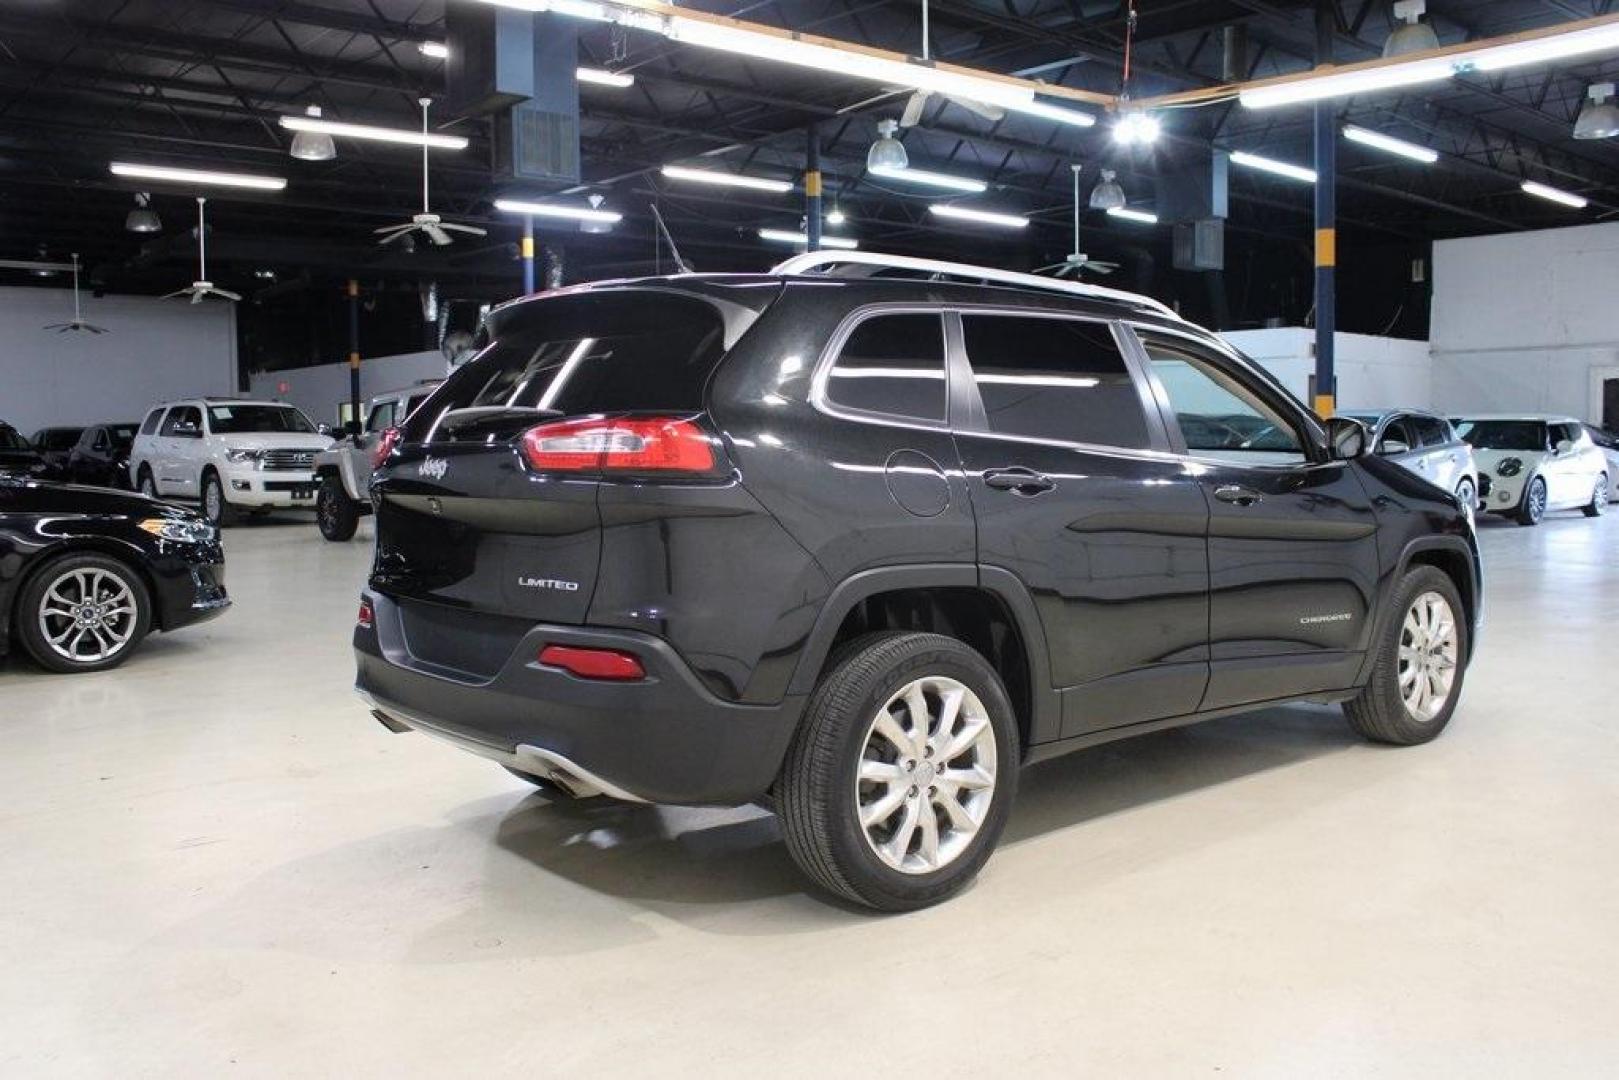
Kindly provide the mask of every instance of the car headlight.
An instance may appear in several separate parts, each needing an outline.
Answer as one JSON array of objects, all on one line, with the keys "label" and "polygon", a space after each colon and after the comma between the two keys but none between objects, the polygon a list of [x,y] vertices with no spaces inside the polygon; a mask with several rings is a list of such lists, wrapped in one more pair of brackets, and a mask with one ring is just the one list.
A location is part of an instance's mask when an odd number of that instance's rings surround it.
[{"label": "car headlight", "polygon": [[1499,462],[1496,470],[1497,474],[1503,477],[1512,477],[1517,475],[1521,472],[1523,464],[1521,459],[1514,457],[1508,457]]},{"label": "car headlight", "polygon": [[238,464],[262,461],[265,452],[261,449],[233,448],[226,451],[227,460]]},{"label": "car headlight", "polygon": [[188,519],[159,517],[145,519],[137,523],[140,529],[160,538],[183,543],[210,543],[217,537],[217,530],[205,521]]}]

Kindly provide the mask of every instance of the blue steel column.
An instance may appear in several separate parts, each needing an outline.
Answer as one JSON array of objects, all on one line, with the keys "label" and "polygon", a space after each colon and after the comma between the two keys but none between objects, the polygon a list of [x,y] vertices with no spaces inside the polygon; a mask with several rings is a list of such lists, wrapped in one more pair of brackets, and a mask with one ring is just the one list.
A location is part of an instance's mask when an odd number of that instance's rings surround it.
[{"label": "blue steel column", "polygon": [[[1336,182],[1337,134],[1336,106],[1330,99],[1314,103],[1314,152],[1317,181],[1315,187],[1315,307],[1316,315],[1314,409],[1323,418],[1333,415],[1336,402],[1335,356],[1337,239],[1335,186]],[[1317,65],[1332,63],[1336,16],[1331,3],[1324,0],[1316,5]]]},{"label": "blue steel column", "polygon": [[820,169],[820,148],[817,128],[812,125],[808,130],[805,179],[807,251],[817,251],[821,248],[822,228],[822,175]]},{"label": "blue steel column", "polygon": [[520,249],[523,279],[523,292],[526,296],[535,292],[535,242],[532,216],[525,214],[523,218],[523,230]]}]

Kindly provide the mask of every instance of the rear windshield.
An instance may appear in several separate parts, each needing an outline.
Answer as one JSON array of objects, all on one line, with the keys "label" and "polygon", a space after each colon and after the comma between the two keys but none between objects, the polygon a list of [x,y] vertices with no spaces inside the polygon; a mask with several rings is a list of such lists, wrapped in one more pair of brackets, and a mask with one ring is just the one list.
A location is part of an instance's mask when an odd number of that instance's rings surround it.
[{"label": "rear windshield", "polygon": [[1474,448],[1496,450],[1542,451],[1548,448],[1547,426],[1544,422],[1508,420],[1475,421],[1461,420],[1456,424],[1459,435]]},{"label": "rear windshield", "polygon": [[289,433],[314,433],[316,429],[301,412],[292,407],[264,405],[221,405],[208,407],[210,430],[214,434]]},{"label": "rear windshield", "polygon": [[508,438],[545,418],[627,412],[691,413],[702,410],[705,385],[724,352],[724,323],[716,307],[699,299],[651,291],[583,294],[534,301],[509,314],[492,339],[412,416],[403,429],[406,441],[460,441]]}]

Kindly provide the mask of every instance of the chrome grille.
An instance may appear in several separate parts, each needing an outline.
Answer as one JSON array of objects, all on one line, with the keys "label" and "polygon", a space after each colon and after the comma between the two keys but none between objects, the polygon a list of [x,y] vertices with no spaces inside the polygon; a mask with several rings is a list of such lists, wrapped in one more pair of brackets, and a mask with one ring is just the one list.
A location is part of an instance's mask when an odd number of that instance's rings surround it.
[{"label": "chrome grille", "polygon": [[312,449],[273,449],[265,451],[262,461],[262,469],[266,471],[308,471],[312,469],[317,451]]}]

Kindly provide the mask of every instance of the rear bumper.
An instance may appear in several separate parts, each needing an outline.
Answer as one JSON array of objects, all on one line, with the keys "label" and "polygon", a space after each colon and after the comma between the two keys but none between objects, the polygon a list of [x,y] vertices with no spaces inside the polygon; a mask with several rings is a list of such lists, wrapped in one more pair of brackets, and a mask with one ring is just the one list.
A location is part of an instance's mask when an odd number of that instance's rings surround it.
[{"label": "rear bumper", "polygon": [[[526,633],[492,677],[482,678],[426,664],[410,653],[397,606],[386,597],[368,590],[376,628],[356,628],[357,691],[379,712],[399,726],[427,733],[525,772],[552,778],[570,789],[656,803],[702,805],[740,805],[761,797],[775,779],[803,706],[802,697],[791,697],[774,706],[739,705],[713,696],[666,641],[643,633],[539,624]],[[648,678],[634,683],[586,680],[539,664],[536,657],[546,643],[620,649],[639,656]]]}]

